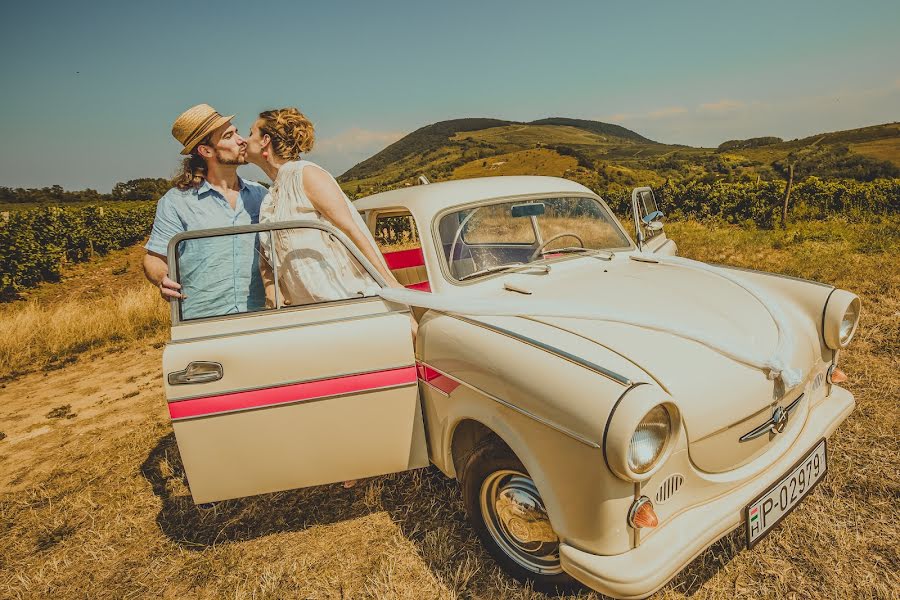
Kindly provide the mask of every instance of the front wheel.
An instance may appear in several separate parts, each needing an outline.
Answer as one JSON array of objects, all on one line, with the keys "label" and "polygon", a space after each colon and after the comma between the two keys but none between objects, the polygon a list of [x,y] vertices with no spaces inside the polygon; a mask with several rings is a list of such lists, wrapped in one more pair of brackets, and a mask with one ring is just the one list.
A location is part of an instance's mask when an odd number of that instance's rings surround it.
[{"label": "front wheel", "polygon": [[462,492],[467,513],[473,528],[485,547],[502,568],[519,581],[532,583],[535,590],[551,593],[570,591],[581,586],[562,569],[559,552],[559,538],[553,530],[541,497],[533,481],[520,461],[508,448],[494,440],[490,440],[478,447],[469,457],[462,474]]}]

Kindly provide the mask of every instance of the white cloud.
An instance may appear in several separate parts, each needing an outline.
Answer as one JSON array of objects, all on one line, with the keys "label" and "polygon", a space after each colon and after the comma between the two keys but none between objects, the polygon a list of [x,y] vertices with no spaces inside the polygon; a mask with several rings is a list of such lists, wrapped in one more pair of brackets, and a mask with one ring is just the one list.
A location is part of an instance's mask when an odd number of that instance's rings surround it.
[{"label": "white cloud", "polygon": [[355,127],[343,131],[335,135],[318,138],[311,153],[310,158],[320,163],[336,176],[342,173],[354,165],[368,158],[404,136],[407,132],[397,131],[384,131],[372,130]]},{"label": "white cloud", "polygon": [[374,146],[386,147],[404,136],[406,132],[392,131],[377,131],[358,128],[351,128],[331,137],[327,137],[316,140],[315,151],[332,152],[358,152],[362,149],[369,149]]}]

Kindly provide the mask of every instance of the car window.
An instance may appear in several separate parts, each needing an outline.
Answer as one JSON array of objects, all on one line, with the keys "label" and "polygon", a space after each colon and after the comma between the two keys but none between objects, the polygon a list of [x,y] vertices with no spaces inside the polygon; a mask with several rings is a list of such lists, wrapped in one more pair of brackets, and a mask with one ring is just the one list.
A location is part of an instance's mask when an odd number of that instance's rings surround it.
[{"label": "car window", "polygon": [[335,235],[317,228],[297,227],[255,232],[225,233],[181,240],[175,247],[176,275],[184,296],[179,302],[179,318],[185,321],[204,318],[286,309],[299,306],[375,296],[380,286]]},{"label": "car window", "polygon": [[400,214],[395,213],[378,215],[376,219],[374,237],[379,248],[383,253],[421,247],[415,221],[409,212]]},{"label": "car window", "polygon": [[532,244],[535,239],[534,230],[529,219],[509,219],[510,203],[492,206],[485,206],[458,213],[459,217],[465,222],[461,232],[462,240],[467,244]]},{"label": "car window", "polygon": [[631,243],[607,208],[592,197],[549,197],[536,200],[495,202],[446,213],[439,217],[438,229],[442,253],[452,279],[464,280],[491,274],[506,266],[514,266],[576,252],[583,248],[587,250],[608,250],[631,249]]},{"label": "car window", "polygon": [[399,213],[395,211],[387,214],[381,214],[376,217],[374,231],[376,242],[388,267],[397,281],[405,287],[421,291],[431,291],[423,252],[421,248],[421,243],[413,216],[408,212]]}]

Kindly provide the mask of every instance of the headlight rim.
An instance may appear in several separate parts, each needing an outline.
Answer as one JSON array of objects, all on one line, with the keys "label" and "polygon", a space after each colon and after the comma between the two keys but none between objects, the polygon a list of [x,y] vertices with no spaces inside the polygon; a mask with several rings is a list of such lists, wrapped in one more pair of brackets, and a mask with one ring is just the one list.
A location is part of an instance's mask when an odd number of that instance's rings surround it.
[{"label": "headlight rim", "polygon": [[[846,308],[839,324],[839,341],[841,348],[846,348],[853,339],[858,328],[860,317],[861,303],[858,297],[855,297]],[[843,328],[843,324],[848,314],[853,309],[855,313],[855,320],[849,332],[845,338],[840,332]]]},{"label": "headlight rim", "polygon": [[[682,426],[679,409],[672,398],[654,386],[647,384],[638,384],[628,389],[614,405],[608,418],[602,442],[602,449],[607,468],[619,478],[630,483],[637,483],[648,480],[664,466],[671,455],[678,439],[680,439]],[[628,465],[629,444],[639,423],[657,406],[662,406],[668,414],[670,426],[668,436],[661,451],[650,468],[642,473],[635,472]]]},{"label": "headlight rim", "polygon": [[[835,288],[829,295],[823,310],[822,325],[822,336],[826,346],[835,351],[846,348],[852,341],[858,329],[861,313],[861,300],[857,295],[845,290]],[[847,313],[855,306],[856,318],[849,334],[845,337],[840,334],[842,324]]]}]

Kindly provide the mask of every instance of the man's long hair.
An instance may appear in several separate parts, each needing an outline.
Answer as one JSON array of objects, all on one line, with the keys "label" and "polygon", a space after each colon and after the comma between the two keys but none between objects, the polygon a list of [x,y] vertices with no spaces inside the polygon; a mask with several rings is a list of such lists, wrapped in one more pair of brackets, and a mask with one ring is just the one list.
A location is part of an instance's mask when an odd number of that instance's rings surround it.
[{"label": "man's long hair", "polygon": [[191,154],[184,159],[182,163],[180,172],[173,178],[173,185],[180,190],[185,191],[192,188],[199,188],[205,179],[207,174],[207,165],[206,160],[195,149],[201,145],[210,145],[209,136],[200,141],[195,147]]}]

